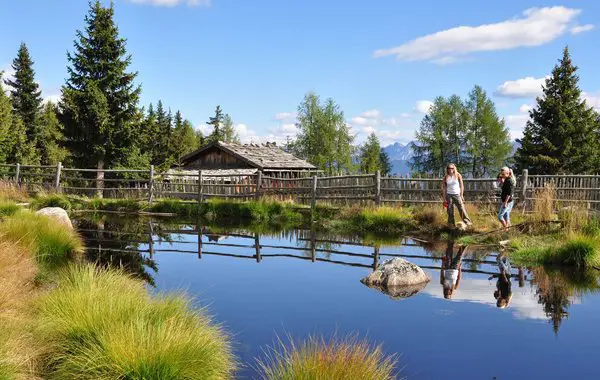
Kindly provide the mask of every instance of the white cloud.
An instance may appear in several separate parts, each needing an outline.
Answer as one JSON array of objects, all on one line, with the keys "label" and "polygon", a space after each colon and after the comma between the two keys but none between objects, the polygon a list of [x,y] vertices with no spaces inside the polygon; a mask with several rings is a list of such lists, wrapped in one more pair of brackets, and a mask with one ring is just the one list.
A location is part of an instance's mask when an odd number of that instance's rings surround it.
[{"label": "white cloud", "polygon": [[56,104],[58,104],[61,99],[61,94],[54,94],[44,97],[43,102],[43,104],[45,104],[49,102]]},{"label": "white cloud", "polygon": [[528,104],[524,104],[519,107],[519,112],[523,113],[527,113],[534,108],[530,105]]},{"label": "white cloud", "polygon": [[496,95],[500,96],[516,98],[535,97],[542,94],[542,87],[545,83],[546,77],[539,78],[528,77],[511,81],[507,81],[500,85],[496,91]]},{"label": "white cloud", "polygon": [[582,11],[561,6],[556,7],[532,8],[523,12],[521,18],[515,18],[495,23],[476,26],[460,26],[423,36],[393,48],[376,50],[373,57],[396,56],[399,61],[428,61],[440,64],[448,64],[461,60],[470,53],[476,52],[506,50],[521,47],[539,46],[548,43],[565,34],[573,25],[574,20]]},{"label": "white cloud", "polygon": [[296,119],[297,115],[295,112],[280,112],[275,115],[274,119],[278,121],[292,121]]},{"label": "white cloud", "polygon": [[595,94],[584,92],[582,94],[583,97],[586,101],[587,105],[592,107],[596,109],[598,111],[600,111],[600,91]]},{"label": "white cloud", "polygon": [[420,113],[427,114],[432,106],[433,106],[433,102],[426,100],[419,100],[421,101],[417,101],[415,105],[415,110]]},{"label": "white cloud", "polygon": [[6,92],[10,90],[10,87],[5,84],[4,81],[7,80],[14,80],[14,77],[15,71],[13,70],[11,65],[6,65],[1,67],[0,68],[0,72],[3,72],[2,79],[0,82],[0,89],[1,89]]},{"label": "white cloud", "polygon": [[373,110],[369,110],[362,113],[361,116],[365,118],[369,118],[373,119],[374,118],[378,118],[381,116],[381,112],[380,111],[376,109],[371,109]]},{"label": "white cloud", "polygon": [[523,135],[523,130],[526,124],[529,119],[529,115],[524,113],[520,113],[522,114],[508,115],[504,117],[506,127],[508,128],[510,133],[511,139],[521,138]]},{"label": "white cloud", "polygon": [[386,146],[399,141],[405,143],[414,139],[415,128],[418,123],[412,119],[413,114],[407,113],[400,114],[400,117],[385,117],[381,111],[375,109],[364,112],[357,116],[351,118],[348,124],[350,128],[351,133],[355,135],[357,144],[362,144],[371,133],[375,133],[379,139],[382,146]]},{"label": "white cloud", "polygon": [[574,35],[584,32],[590,31],[594,29],[595,27],[595,25],[591,24],[587,24],[585,25],[578,25],[571,28],[570,32]]},{"label": "white cloud", "polygon": [[185,4],[190,7],[199,6],[203,6],[207,7],[211,5],[212,0],[127,0],[136,4],[159,6],[168,7],[172,7],[177,6],[181,4]]}]

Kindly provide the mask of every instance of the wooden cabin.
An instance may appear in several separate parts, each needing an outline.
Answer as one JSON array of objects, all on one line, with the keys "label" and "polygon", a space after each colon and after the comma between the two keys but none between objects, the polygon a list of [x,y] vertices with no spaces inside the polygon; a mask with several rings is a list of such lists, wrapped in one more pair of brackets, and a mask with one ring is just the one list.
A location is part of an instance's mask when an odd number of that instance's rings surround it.
[{"label": "wooden cabin", "polygon": [[282,178],[290,178],[305,177],[317,171],[315,166],[277,147],[275,143],[257,144],[240,144],[220,142],[212,142],[183,157],[181,171],[194,171],[201,170],[210,172],[214,171],[249,172],[261,171],[267,176]]}]

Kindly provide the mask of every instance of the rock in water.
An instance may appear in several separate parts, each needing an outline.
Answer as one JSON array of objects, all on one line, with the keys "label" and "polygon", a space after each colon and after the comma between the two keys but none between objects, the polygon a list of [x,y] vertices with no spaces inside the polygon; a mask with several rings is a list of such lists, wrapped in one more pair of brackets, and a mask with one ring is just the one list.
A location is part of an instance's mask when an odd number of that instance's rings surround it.
[{"label": "rock in water", "polygon": [[360,281],[367,286],[377,286],[381,287],[389,293],[402,293],[397,287],[413,287],[416,285],[426,284],[430,279],[420,266],[395,256],[394,258],[385,262],[379,266],[379,268],[369,275]]},{"label": "rock in water", "polygon": [[54,219],[58,222],[64,225],[72,230],[73,226],[67,212],[63,209],[59,207],[46,207],[37,211],[36,214],[40,215],[44,215]]}]

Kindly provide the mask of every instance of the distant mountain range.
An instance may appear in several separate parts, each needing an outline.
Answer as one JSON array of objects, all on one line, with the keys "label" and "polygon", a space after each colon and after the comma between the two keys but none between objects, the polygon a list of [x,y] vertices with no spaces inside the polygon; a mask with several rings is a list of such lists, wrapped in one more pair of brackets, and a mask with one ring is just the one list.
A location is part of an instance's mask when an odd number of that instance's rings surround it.
[{"label": "distant mountain range", "polygon": [[[392,168],[391,175],[406,175],[410,173],[410,167],[409,162],[412,158],[414,154],[411,148],[412,141],[407,144],[404,144],[397,142],[382,148],[388,154]],[[515,155],[514,154],[520,145],[517,141],[512,141],[512,150],[511,155]]]}]

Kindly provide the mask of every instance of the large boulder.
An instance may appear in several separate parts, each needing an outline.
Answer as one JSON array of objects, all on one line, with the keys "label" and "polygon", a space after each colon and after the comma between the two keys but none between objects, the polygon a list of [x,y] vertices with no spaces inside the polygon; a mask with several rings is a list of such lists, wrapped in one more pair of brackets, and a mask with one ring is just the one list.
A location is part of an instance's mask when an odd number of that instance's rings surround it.
[{"label": "large boulder", "polygon": [[44,215],[54,219],[58,222],[64,225],[68,228],[72,230],[73,226],[71,221],[68,215],[67,211],[59,207],[46,207],[37,211],[36,214],[40,215]]},{"label": "large boulder", "polygon": [[367,277],[361,280],[362,283],[373,288],[377,288],[394,298],[405,298],[413,295],[424,288],[430,280],[426,273],[417,265],[401,258],[394,258],[383,263]]}]

